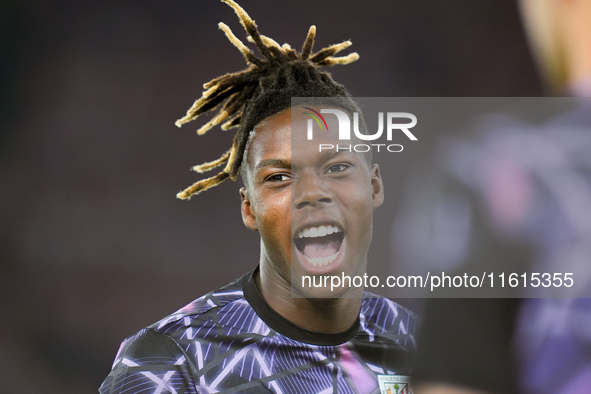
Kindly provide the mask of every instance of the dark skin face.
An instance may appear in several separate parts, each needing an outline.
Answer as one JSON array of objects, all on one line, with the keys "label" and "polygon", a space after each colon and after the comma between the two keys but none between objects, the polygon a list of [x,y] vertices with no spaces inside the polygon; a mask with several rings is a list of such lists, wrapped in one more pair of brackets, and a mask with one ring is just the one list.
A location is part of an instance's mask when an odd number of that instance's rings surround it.
[{"label": "dark skin face", "polygon": [[[328,129],[333,132],[315,130],[314,141],[306,140],[306,125],[309,118],[300,108],[283,110],[259,123],[251,140],[246,158],[247,170],[247,187],[240,190],[242,201],[241,211],[245,227],[259,232],[261,237],[260,274],[256,281],[264,298],[273,309],[287,319],[304,328],[322,332],[343,332],[355,322],[359,312],[361,299],[357,297],[342,298],[343,288],[331,293],[329,288],[301,288],[301,275],[362,275],[365,271],[371,235],[373,212],[383,201],[383,187],[378,165],[368,165],[363,154],[330,150],[319,152],[318,143],[338,145],[336,120],[327,115]],[[292,283],[296,294],[301,298],[292,298]]]}]

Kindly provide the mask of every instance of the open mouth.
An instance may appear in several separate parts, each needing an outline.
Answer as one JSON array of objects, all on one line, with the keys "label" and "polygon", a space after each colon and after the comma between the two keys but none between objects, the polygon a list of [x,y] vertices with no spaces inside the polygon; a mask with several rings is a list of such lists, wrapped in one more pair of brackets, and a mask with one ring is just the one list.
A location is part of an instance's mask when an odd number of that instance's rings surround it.
[{"label": "open mouth", "polygon": [[344,238],[344,232],[334,225],[322,225],[316,226],[308,227],[300,231],[294,240],[295,246],[304,258],[314,267],[324,267],[334,262],[338,255]]}]

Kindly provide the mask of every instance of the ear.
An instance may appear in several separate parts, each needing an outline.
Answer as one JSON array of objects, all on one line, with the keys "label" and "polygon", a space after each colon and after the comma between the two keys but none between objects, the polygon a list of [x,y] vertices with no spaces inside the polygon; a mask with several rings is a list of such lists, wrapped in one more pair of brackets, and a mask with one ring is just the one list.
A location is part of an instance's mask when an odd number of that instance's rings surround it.
[{"label": "ear", "polygon": [[244,225],[249,229],[254,231],[258,231],[258,226],[257,226],[255,214],[249,198],[247,188],[243,187],[239,190],[241,198],[241,213]]},{"label": "ear", "polygon": [[384,191],[382,179],[380,172],[379,166],[377,164],[373,164],[370,170],[372,191],[372,195],[374,210],[381,206],[384,200]]}]

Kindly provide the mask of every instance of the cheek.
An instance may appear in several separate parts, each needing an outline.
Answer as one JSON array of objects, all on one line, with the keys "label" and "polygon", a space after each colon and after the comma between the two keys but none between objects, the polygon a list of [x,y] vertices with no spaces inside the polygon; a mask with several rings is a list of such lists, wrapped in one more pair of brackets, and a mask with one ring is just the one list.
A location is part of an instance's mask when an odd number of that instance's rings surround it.
[{"label": "cheek", "polygon": [[[369,182],[364,179],[357,183],[349,185],[344,191],[344,193],[341,193],[343,197],[346,204],[351,207],[351,210],[355,209],[356,212],[369,212],[373,211],[373,199],[371,185]],[[367,187],[358,187],[361,185],[367,185]]]},{"label": "cheek", "polygon": [[283,238],[290,239],[291,223],[290,209],[291,199],[289,194],[286,195],[276,196],[274,200],[263,204],[258,203],[256,219],[262,238],[269,238],[278,239]]},{"label": "cheek", "polygon": [[360,192],[353,195],[349,195],[350,200],[344,204],[352,219],[352,225],[356,228],[364,232],[370,232],[373,220],[373,215],[374,209],[372,195],[365,192]]}]

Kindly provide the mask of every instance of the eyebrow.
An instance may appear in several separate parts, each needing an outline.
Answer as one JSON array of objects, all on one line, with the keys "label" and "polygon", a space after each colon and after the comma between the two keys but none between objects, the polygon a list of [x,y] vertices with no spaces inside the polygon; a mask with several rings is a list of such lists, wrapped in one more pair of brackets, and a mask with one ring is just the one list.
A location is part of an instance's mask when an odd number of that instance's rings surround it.
[{"label": "eyebrow", "polygon": [[320,153],[319,157],[319,161],[323,163],[325,163],[329,161],[338,156],[349,156],[354,153],[346,151],[344,151],[336,152],[338,151],[329,150],[328,151],[324,151]]},{"label": "eyebrow", "polygon": [[347,153],[351,153],[350,152],[342,151],[341,152],[329,150],[320,153],[320,160],[325,161],[327,161],[338,155],[339,155]]},{"label": "eyebrow", "polygon": [[291,163],[289,160],[281,159],[265,159],[263,160],[262,160],[256,165],[255,170],[256,171],[260,170],[261,168],[270,167],[287,168],[291,168]]}]

